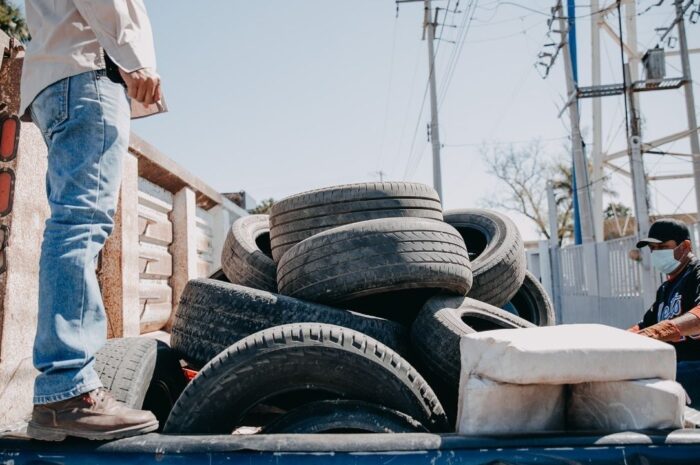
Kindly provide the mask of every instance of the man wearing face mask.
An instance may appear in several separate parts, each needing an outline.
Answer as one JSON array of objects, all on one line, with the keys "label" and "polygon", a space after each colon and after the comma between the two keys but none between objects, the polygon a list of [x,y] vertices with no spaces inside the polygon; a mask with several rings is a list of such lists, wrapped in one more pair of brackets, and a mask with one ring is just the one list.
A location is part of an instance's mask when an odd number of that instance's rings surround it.
[{"label": "man wearing face mask", "polygon": [[660,219],[651,226],[648,237],[637,242],[637,248],[650,247],[653,267],[667,276],[667,280],[658,288],[655,302],[644,315],[641,322],[629,330],[671,344],[676,348],[678,364],[677,379],[686,389],[697,404],[700,400],[700,261],[692,252],[689,230],[685,224],[673,219]]}]

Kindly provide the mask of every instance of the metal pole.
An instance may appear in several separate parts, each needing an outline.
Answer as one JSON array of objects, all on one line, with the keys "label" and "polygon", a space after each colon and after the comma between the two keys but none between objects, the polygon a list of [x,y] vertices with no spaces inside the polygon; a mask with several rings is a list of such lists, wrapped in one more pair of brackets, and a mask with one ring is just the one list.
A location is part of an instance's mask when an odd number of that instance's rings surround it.
[{"label": "metal pole", "polygon": [[[626,91],[626,97],[628,101],[630,116],[630,137],[628,143],[633,190],[636,222],[638,237],[647,237],[650,226],[648,199],[648,185],[645,172],[642,152],[641,121],[636,96],[633,90],[633,82],[631,76],[630,63],[624,65],[625,80],[628,84]],[[655,286],[653,279],[650,254],[647,247],[641,251],[642,258],[641,263],[641,274],[642,296],[646,305],[653,301]]]},{"label": "metal pole", "polygon": [[[580,118],[578,105],[577,97],[569,106],[569,112],[575,173],[575,178],[580,209],[580,220],[583,242],[594,242],[590,188],[588,178],[588,169],[583,150],[583,143],[580,130]],[[573,74],[573,66],[568,44],[562,48],[564,60],[567,90],[567,95],[574,95],[577,90]],[[563,40],[566,40],[567,23],[560,5],[559,24]]]},{"label": "metal pole", "polygon": [[[630,84],[640,80],[640,66],[641,62],[637,45],[637,17],[636,0],[626,0],[625,7],[626,39],[625,43],[630,67]],[[634,93],[635,105],[639,109],[639,95]]]},{"label": "metal pole", "polygon": [[[700,142],[698,137],[692,76],[691,71],[685,25],[683,2],[682,0],[676,0],[675,2],[680,49],[680,54],[682,63],[683,77],[685,81],[684,85],[688,123],[691,152],[693,155],[693,168],[695,192],[696,204],[696,212],[700,212]],[[696,216],[696,220],[700,220],[700,216]]]},{"label": "metal pole", "polygon": [[[592,176],[594,181],[592,204],[596,243],[604,241],[603,202],[603,180],[604,176],[602,140],[602,103],[601,98],[595,96],[592,100],[592,133],[593,137],[592,158],[593,165]],[[600,34],[599,23],[601,19],[599,0],[591,0],[591,15],[592,71],[592,85],[598,87],[601,83]]]},{"label": "metal pole", "polygon": [[561,274],[559,258],[560,256],[559,252],[558,221],[558,212],[553,184],[550,180],[547,184],[547,195],[550,232],[549,250],[552,294],[552,298],[555,310],[557,321],[563,323],[563,318],[561,302]]},{"label": "metal pole", "polygon": [[558,213],[554,191],[554,189],[552,181],[547,181],[548,216],[550,233],[550,247],[559,248]]},{"label": "metal pole", "polygon": [[629,149],[635,210],[638,234],[642,237],[646,237],[650,226],[648,203],[648,189],[641,148],[641,137],[640,116],[632,86],[629,80],[630,74],[630,66],[628,63],[624,65],[624,71],[627,77],[628,87],[626,90],[630,114],[630,132]]},{"label": "metal pole", "polygon": [[429,74],[431,106],[431,136],[433,159],[433,185],[439,196],[443,200],[440,153],[441,148],[439,131],[438,116],[438,106],[437,97],[434,43],[437,18],[433,21],[432,16],[432,9],[431,0],[425,0],[425,27],[427,31],[428,53],[430,70]]}]

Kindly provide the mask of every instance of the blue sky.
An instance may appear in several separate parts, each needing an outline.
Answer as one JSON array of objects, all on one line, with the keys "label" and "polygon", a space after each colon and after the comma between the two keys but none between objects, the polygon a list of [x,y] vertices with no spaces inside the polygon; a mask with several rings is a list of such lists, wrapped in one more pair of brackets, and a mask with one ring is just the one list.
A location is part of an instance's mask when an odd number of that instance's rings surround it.
[{"label": "blue sky", "polygon": [[[385,171],[387,179],[431,182],[431,159],[426,137],[429,105],[420,113],[427,76],[426,43],[421,40],[422,5],[403,4],[398,18],[393,0],[270,0],[266,1],[212,0],[197,2],[150,0],[147,4],[154,28],[159,65],[171,113],[135,122],[134,130],[219,191],[245,190],[258,200],[270,197],[278,199],[296,192],[328,185],[378,179],[377,171]],[[561,60],[547,80],[541,79],[533,65],[545,39],[547,14],[554,0],[507,2],[479,0],[450,82],[446,89],[447,68],[456,45],[440,41],[437,70],[439,92],[445,95],[440,109],[443,150],[444,203],[446,208],[474,207],[504,188],[486,173],[480,154],[480,144],[522,143],[539,137],[550,156],[563,152],[568,122],[556,117],[565,93]],[[645,135],[651,138],[685,128],[686,121],[681,92],[673,91],[644,95]],[[684,203],[680,201],[692,185],[683,180],[655,188],[652,193],[654,209],[665,212],[695,209],[692,192]],[[673,13],[667,4],[639,17],[640,48],[654,44],[654,27],[669,23]],[[612,150],[624,147],[619,133],[622,98],[605,99],[605,138]],[[605,81],[619,81],[619,49],[604,37],[603,72]],[[579,20],[581,83],[588,79],[588,18]],[[650,160],[655,174],[691,169],[688,162]],[[612,181],[624,201],[631,205],[628,180],[615,176]],[[514,214],[527,240],[538,237],[529,222]],[[700,47],[700,24],[687,26],[692,46]],[[443,38],[454,40],[461,29],[446,27]],[[583,127],[590,126],[589,107],[582,103]],[[448,22],[461,27],[465,13],[451,16]],[[694,55],[693,64],[696,77],[700,74],[700,55]],[[655,1],[638,1],[640,11]],[[587,5],[578,7],[581,17],[589,13]],[[471,1],[462,0],[460,8],[466,10]],[[616,15],[611,15],[610,23],[616,25]],[[672,149],[683,151],[683,142]],[[445,6],[448,0],[434,2]]]}]

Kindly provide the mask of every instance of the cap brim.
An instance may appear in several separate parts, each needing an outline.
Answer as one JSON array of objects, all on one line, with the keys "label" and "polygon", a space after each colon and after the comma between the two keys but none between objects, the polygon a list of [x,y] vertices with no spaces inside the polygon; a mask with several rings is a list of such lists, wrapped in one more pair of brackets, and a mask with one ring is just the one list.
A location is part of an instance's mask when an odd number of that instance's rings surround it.
[{"label": "cap brim", "polygon": [[662,241],[658,239],[648,237],[641,239],[638,243],[637,241],[636,247],[641,249],[642,248],[649,245],[650,244],[658,244],[662,243]]}]

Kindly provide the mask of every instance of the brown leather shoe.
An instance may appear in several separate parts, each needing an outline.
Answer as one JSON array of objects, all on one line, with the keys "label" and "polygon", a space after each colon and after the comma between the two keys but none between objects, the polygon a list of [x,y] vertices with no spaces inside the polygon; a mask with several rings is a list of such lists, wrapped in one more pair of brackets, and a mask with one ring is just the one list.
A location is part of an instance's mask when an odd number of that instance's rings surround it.
[{"label": "brown leather shoe", "polygon": [[68,436],[97,440],[107,440],[128,437],[154,431],[158,428],[158,421],[152,412],[132,409],[115,400],[107,390],[100,388],[85,394],[63,401],[34,406],[31,419],[28,425],[27,434],[34,439],[50,441],[62,441]]}]

